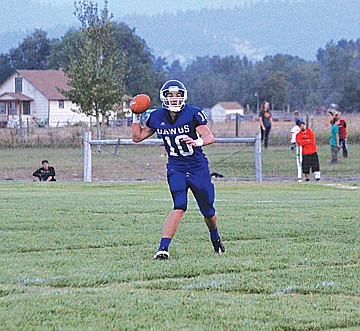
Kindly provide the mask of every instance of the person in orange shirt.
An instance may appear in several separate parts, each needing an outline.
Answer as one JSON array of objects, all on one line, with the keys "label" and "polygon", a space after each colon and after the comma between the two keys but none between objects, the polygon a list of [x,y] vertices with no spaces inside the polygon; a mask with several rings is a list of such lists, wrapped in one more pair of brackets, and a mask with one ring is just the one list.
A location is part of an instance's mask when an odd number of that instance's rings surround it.
[{"label": "person in orange shirt", "polygon": [[321,176],[320,171],[319,159],[317,154],[316,137],[314,132],[309,128],[307,128],[305,122],[302,121],[299,123],[300,129],[296,136],[296,141],[298,145],[302,147],[302,171],[305,177],[305,181],[310,181],[310,169],[315,176],[316,181],[320,181]]}]

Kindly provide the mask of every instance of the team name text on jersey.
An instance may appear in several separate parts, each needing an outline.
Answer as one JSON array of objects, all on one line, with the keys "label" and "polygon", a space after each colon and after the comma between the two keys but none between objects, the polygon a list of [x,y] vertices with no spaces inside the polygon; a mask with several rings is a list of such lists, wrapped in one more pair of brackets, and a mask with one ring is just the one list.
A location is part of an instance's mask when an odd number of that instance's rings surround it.
[{"label": "team name text on jersey", "polygon": [[188,133],[190,132],[190,129],[188,124],[186,124],[186,125],[178,127],[167,129],[163,129],[157,128],[156,132],[158,133],[156,134],[167,135],[174,135]]}]

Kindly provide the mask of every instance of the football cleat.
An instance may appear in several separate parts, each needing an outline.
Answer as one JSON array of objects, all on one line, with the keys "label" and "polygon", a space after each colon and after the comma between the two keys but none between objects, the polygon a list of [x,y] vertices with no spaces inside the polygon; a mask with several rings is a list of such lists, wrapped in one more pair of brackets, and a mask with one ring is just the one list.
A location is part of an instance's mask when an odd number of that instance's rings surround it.
[{"label": "football cleat", "polygon": [[225,247],[221,240],[220,236],[215,242],[213,242],[214,251],[218,254],[224,253],[225,251]]},{"label": "football cleat", "polygon": [[153,258],[155,260],[167,260],[169,258],[169,254],[167,248],[164,247],[162,248],[158,251],[156,253]]}]

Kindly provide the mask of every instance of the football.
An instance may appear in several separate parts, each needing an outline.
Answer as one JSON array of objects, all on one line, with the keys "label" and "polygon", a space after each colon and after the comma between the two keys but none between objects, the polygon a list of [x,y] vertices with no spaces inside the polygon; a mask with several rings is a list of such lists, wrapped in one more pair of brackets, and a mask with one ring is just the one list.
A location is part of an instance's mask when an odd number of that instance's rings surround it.
[{"label": "football", "polygon": [[146,111],[150,106],[151,101],[150,97],[146,94],[137,94],[130,102],[130,108],[133,113],[140,114]]}]

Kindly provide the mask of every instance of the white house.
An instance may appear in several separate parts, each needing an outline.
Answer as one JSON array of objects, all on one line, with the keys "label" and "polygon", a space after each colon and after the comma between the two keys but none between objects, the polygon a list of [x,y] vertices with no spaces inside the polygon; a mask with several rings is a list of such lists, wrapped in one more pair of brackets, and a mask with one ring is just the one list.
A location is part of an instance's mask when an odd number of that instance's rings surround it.
[{"label": "white house", "polygon": [[68,79],[62,70],[16,70],[4,83],[0,85],[0,127],[12,127],[20,124],[25,125],[35,123],[53,126],[64,126],[81,122],[86,123],[95,122],[94,118],[90,119],[90,117],[75,111],[78,108],[72,102],[58,91],[58,87],[67,91],[71,87],[67,85]]},{"label": "white house", "polygon": [[239,114],[240,116],[244,116],[244,108],[237,102],[220,102],[216,104],[211,108],[211,117],[214,122],[224,122],[230,120],[235,119],[236,114]]}]

